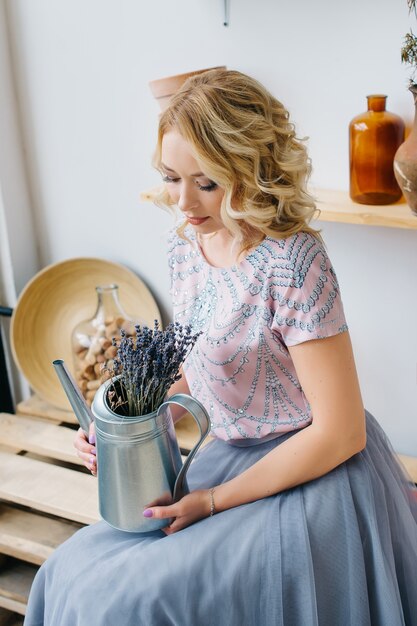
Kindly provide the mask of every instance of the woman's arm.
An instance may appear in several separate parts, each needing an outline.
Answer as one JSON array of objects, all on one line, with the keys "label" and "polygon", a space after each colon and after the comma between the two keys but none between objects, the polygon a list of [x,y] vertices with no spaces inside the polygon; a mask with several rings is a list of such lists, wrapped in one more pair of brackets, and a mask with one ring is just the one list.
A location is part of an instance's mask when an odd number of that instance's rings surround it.
[{"label": "woman's arm", "polygon": [[237,477],[216,488],[215,493],[216,510],[222,510],[261,498],[265,497],[322,476],[364,448],[366,443],[365,417],[349,334],[345,332],[332,337],[305,342],[289,348],[301,386],[311,407],[313,419],[311,424],[291,437]]},{"label": "woman's arm", "polygon": [[[350,338],[347,331],[332,337],[305,342],[289,348],[301,386],[310,405],[313,417],[313,423],[295,434],[241,474],[229,481],[216,487],[214,494],[215,507],[217,512],[271,495],[309,481],[325,474],[364,448],[366,443],[365,418]],[[170,534],[209,514],[210,510],[210,498],[207,490],[199,490],[186,496],[179,503],[166,507],[153,507],[153,517],[177,517],[166,532]]]}]

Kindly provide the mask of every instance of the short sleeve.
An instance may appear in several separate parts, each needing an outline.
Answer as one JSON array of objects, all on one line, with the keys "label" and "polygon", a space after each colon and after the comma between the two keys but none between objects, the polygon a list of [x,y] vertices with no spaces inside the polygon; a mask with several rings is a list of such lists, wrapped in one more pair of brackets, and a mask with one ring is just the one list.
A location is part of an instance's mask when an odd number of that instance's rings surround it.
[{"label": "short sleeve", "polygon": [[348,329],[345,318],[338,280],[322,243],[312,236],[307,236],[293,246],[289,266],[291,272],[285,284],[281,284],[275,303],[275,308],[271,330],[280,335],[285,345],[292,346],[309,340],[323,338],[338,334]]}]

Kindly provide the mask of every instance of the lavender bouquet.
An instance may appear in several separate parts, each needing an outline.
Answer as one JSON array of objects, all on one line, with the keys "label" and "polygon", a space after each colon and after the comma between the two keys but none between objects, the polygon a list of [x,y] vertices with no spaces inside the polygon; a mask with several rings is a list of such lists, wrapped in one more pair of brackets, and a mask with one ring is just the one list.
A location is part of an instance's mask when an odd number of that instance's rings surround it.
[{"label": "lavender bouquet", "polygon": [[193,334],[189,325],[183,327],[178,322],[169,324],[165,330],[160,329],[156,319],[153,329],[146,326],[135,325],[135,336],[128,336],[122,329],[120,341],[113,339],[113,344],[117,349],[117,354],[111,372],[113,379],[108,392],[108,398],[111,409],[121,415],[126,416],[132,416],[145,415],[156,411],[165,399],[167,392],[173,383],[181,379],[180,368],[201,333]]}]

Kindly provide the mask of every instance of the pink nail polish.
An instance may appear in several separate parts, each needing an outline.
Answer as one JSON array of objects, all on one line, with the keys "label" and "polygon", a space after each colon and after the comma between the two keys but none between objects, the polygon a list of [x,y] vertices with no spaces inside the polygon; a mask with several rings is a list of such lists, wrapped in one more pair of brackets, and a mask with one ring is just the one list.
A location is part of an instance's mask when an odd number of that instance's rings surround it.
[{"label": "pink nail polish", "polygon": [[145,509],[143,512],[143,516],[149,518],[153,516],[153,511],[150,509]]}]

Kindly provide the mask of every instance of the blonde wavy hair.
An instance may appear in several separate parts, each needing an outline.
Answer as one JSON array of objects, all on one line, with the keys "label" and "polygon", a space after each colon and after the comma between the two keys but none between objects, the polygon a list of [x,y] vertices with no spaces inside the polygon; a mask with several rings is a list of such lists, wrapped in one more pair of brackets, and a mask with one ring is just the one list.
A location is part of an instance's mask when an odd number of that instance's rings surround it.
[{"label": "blonde wavy hair", "polygon": [[[297,137],[286,108],[257,81],[237,71],[216,69],[189,78],[171,100],[168,107],[160,116],[158,138],[153,164],[157,169],[161,169],[161,147],[164,134],[174,128],[191,145],[196,159],[207,177],[217,183],[224,191],[220,215],[224,224],[235,239],[242,252],[255,246],[267,236],[284,238],[301,231],[310,232],[320,239],[319,231],[309,226],[309,221],[319,212],[305,187],[312,167],[302,140]],[[172,209],[173,203],[165,189],[154,200],[159,206]],[[186,222],[178,228],[178,234],[184,238]]]}]

